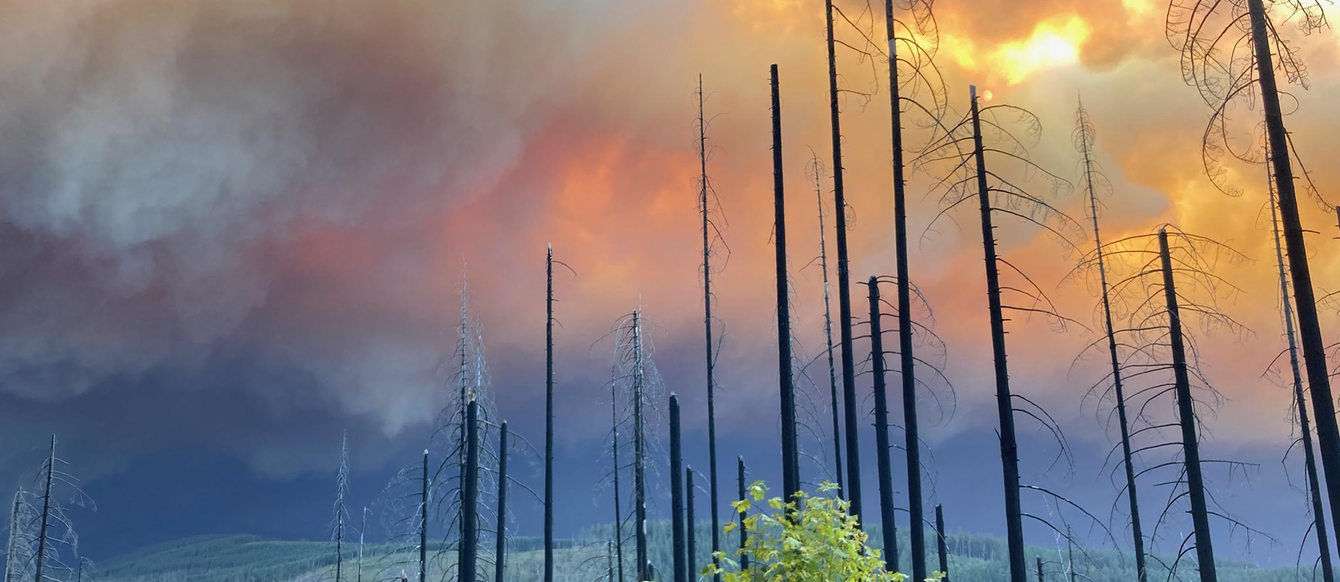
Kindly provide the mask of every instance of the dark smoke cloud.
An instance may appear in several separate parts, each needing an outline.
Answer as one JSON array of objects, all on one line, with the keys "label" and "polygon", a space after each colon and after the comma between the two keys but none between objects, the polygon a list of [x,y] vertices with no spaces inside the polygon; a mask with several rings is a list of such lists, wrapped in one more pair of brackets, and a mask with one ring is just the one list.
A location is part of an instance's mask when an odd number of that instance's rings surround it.
[{"label": "dark smoke cloud", "polygon": [[[223,392],[260,409],[218,410],[229,419],[263,415],[266,404],[283,409],[326,409],[363,416],[389,434],[430,417],[438,360],[451,346],[449,309],[434,309],[428,293],[452,291],[436,282],[435,244],[442,214],[485,192],[517,161],[530,135],[562,101],[563,87],[584,75],[582,55],[591,48],[583,33],[617,9],[596,0],[555,8],[518,2],[326,1],[163,2],[150,0],[86,1],[59,3],[3,2],[0,9],[0,220],[0,392],[19,402],[101,401],[98,391],[114,391],[134,408],[150,398],[207,402],[220,376],[230,383]],[[112,410],[128,423],[151,422],[132,410]]]}]

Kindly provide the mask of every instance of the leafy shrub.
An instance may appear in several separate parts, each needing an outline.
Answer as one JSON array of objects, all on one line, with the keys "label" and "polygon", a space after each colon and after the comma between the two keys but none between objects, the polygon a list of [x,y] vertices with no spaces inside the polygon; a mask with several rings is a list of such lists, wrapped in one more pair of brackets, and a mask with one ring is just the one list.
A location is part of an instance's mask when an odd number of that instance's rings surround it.
[{"label": "leafy shrub", "polygon": [[[866,533],[862,531],[856,517],[848,513],[848,502],[835,496],[837,485],[825,482],[814,496],[799,491],[792,500],[784,502],[780,497],[767,498],[767,488],[760,480],[749,486],[748,497],[732,504],[737,512],[746,512],[743,526],[748,535],[745,545],[729,556],[724,551],[716,554],[721,566],[709,565],[703,571],[704,577],[720,574],[725,582],[827,582],[835,580],[845,582],[902,582],[907,579],[902,573],[886,572],[880,551],[869,546]],[[736,557],[749,556],[748,568],[741,569]],[[725,525],[722,530],[728,535],[739,526],[733,522]],[[941,572],[926,580],[935,581],[944,578]]]}]

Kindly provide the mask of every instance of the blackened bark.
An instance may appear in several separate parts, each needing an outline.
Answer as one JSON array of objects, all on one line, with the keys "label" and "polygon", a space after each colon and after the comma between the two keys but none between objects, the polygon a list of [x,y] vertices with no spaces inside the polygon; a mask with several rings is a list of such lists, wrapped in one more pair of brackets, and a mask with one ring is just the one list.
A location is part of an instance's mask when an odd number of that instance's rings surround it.
[{"label": "blackened bark", "polygon": [[937,504],[935,508],[935,515],[937,534],[937,547],[939,571],[944,574],[941,582],[950,582],[947,556],[946,533],[942,505]]},{"label": "blackened bark", "polygon": [[458,557],[459,581],[464,582],[476,581],[478,546],[478,465],[479,461],[478,404],[477,400],[471,400],[468,405],[467,418],[467,435],[465,457],[465,478],[463,484],[461,515],[463,536],[460,542]]},{"label": "blackened bark", "polygon": [[684,501],[683,484],[680,478],[683,468],[680,427],[680,408],[677,396],[671,393],[669,400],[670,432],[670,453],[671,509],[673,578],[675,582],[687,582],[686,545],[683,517],[684,513]]},{"label": "blackened bark", "polygon": [[[744,552],[748,539],[748,533],[745,527],[745,520],[747,516],[746,510],[742,508],[738,512],[739,524],[739,546],[741,553],[739,562],[742,570],[749,570],[749,556]],[[740,500],[748,499],[745,479],[746,471],[746,467],[742,457],[737,457],[738,495]]]},{"label": "blackened bark", "polygon": [[1158,238],[1169,330],[1169,341],[1173,362],[1173,368],[1179,420],[1181,427],[1184,466],[1194,528],[1194,536],[1201,582],[1213,582],[1217,581],[1208,518],[1208,512],[1200,461],[1194,403],[1192,398],[1179,309],[1166,230],[1160,229]]},{"label": "blackened bark", "polygon": [[786,256],[786,241],[781,122],[778,69],[776,64],[770,66],[772,115],[772,144],[774,187],[774,235],[775,249],[779,384],[781,415],[781,440],[784,499],[790,501],[799,490],[800,486],[794,388],[792,372],[790,319]]},{"label": "blackened bark", "polygon": [[1321,332],[1297,202],[1287,134],[1284,124],[1270,47],[1267,20],[1263,0],[1248,0],[1247,3],[1268,141],[1284,237],[1290,268],[1298,317],[1299,334],[1310,391],[1333,523],[1340,523],[1340,434],[1325,356],[1325,345]]},{"label": "blackened bark", "polygon": [[1122,450],[1132,536],[1137,572],[1137,582],[1148,582],[1143,538],[1130,437],[1130,429],[1127,414],[1125,396],[1110,303],[1109,289],[1106,275],[1104,250],[1098,223],[1098,209],[1093,181],[1094,169],[1087,139],[1084,139],[1082,152],[1090,210],[1100,281],[1104,322],[1112,373]]},{"label": "blackened bark", "polygon": [[544,542],[544,582],[553,582],[554,566],[554,543],[553,520],[554,493],[553,472],[554,440],[554,370],[553,331],[554,316],[553,271],[553,248],[550,244],[547,248],[546,263],[546,420],[544,504],[543,530]]},{"label": "blackened bark", "polygon": [[1273,232],[1281,291],[1281,297],[1296,409],[1305,460],[1305,469],[1317,543],[1324,582],[1333,582],[1334,576],[1329,547],[1329,537],[1313,445],[1311,429],[1304,392],[1294,325],[1294,316],[1283,254],[1281,246],[1277,211],[1273,199],[1271,203]]},{"label": "blackened bark", "polygon": [[1001,301],[996,248],[991,212],[990,190],[987,183],[984,151],[977,95],[975,86],[970,89],[974,148],[988,295],[999,423],[999,433],[1007,526],[1007,542],[1012,582],[1025,582],[1027,576],[1019,485],[1018,450],[1013,416],[1012,395],[1010,390],[1006,352],[1003,310]]},{"label": "blackened bark", "polygon": [[923,519],[924,511],[921,488],[920,444],[916,400],[915,361],[913,349],[909,268],[906,215],[904,152],[903,142],[900,87],[897,64],[896,33],[893,6],[894,0],[885,0],[886,24],[889,61],[889,84],[891,112],[896,273],[900,368],[904,414],[905,449],[908,479],[910,545],[913,580],[924,580],[927,576],[924,523]]},{"label": "blackened bark", "polygon": [[[712,327],[712,304],[710,248],[708,208],[708,181],[706,169],[705,119],[703,107],[703,93],[702,76],[699,75],[698,99],[699,113],[698,117],[700,149],[700,206],[702,229],[703,259],[702,266],[703,279],[707,396],[709,467],[709,494],[712,529],[712,540],[713,562],[718,563],[714,555],[720,548],[718,481],[715,412],[714,398],[715,388],[714,374],[715,370],[715,350]],[[720,582],[720,576],[716,575],[713,580]]]},{"label": "blackened bark", "polygon": [[495,559],[495,582],[503,582],[504,578],[506,555],[506,519],[507,467],[508,441],[508,425],[505,421],[500,424],[499,449],[499,466],[496,516]]},{"label": "blackened bark", "polygon": [[899,563],[895,517],[895,506],[888,431],[889,425],[887,403],[879,289],[877,278],[872,276],[868,280],[871,347],[876,444],[876,454],[880,500],[880,517],[886,570],[898,571]]},{"label": "blackened bark", "polygon": [[855,371],[853,347],[852,318],[846,224],[846,210],[842,160],[840,114],[835,52],[833,0],[826,0],[826,32],[830,103],[830,116],[833,159],[836,234],[838,261],[837,267],[839,290],[839,321],[845,425],[845,439],[847,463],[847,479],[843,489],[850,504],[848,511],[859,519],[861,515],[861,495],[858,426],[855,390]]}]

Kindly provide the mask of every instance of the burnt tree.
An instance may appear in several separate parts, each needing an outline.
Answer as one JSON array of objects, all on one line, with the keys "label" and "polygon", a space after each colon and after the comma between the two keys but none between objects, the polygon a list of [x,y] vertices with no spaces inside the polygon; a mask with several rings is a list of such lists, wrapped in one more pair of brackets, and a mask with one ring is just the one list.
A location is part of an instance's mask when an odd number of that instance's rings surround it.
[{"label": "burnt tree", "polygon": [[774,237],[776,277],[776,297],[778,340],[778,358],[781,428],[781,444],[784,498],[790,500],[800,489],[798,442],[796,431],[795,391],[792,370],[791,337],[788,290],[786,247],[785,206],[783,174],[781,120],[778,69],[776,64],[770,66],[770,81],[772,116],[772,145],[774,196]]}]

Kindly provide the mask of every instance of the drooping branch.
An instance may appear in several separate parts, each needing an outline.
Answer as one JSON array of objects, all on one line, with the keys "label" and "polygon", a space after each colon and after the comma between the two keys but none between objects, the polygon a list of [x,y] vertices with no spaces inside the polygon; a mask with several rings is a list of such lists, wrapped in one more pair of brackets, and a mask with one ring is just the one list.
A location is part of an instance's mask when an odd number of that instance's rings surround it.
[{"label": "drooping branch", "polygon": [[[1277,74],[1282,73],[1287,82],[1306,87],[1307,71],[1289,41],[1281,36],[1275,20],[1296,22],[1304,33],[1327,27],[1325,11],[1317,0],[1274,0],[1268,4],[1262,0],[1225,0],[1214,2],[1171,1],[1165,23],[1170,43],[1181,53],[1184,80],[1200,91],[1202,97],[1214,110],[1210,125],[1220,124],[1229,102],[1244,101],[1253,106],[1259,95],[1260,117],[1248,120],[1253,128],[1257,120],[1263,120],[1280,220],[1298,318],[1298,334],[1318,435],[1318,441],[1333,521],[1340,521],[1340,426],[1337,422],[1326,356],[1297,199],[1294,166],[1296,155],[1286,129]],[[1222,131],[1207,131],[1207,135],[1223,135]]]},{"label": "drooping branch", "polygon": [[[1018,147],[1007,149],[989,146],[983,132],[983,112],[1016,112],[1030,133],[1035,133],[1036,118],[1017,108],[1001,105],[982,108],[974,86],[970,92],[970,113],[965,119],[947,128],[945,134],[917,156],[927,169],[952,163],[936,187],[942,198],[941,212],[932,223],[956,208],[975,200],[978,204],[984,255],[996,388],[1000,446],[1011,581],[1024,582],[1028,576],[1023,533],[1023,511],[1020,497],[1019,454],[1015,426],[1015,412],[1038,420],[1046,429],[1053,430],[1055,423],[1033,406],[1019,408],[1010,387],[1005,340],[1005,310],[1030,313],[1055,314],[1039,288],[1028,277],[999,255],[993,218],[996,214],[1018,218],[1035,225],[1069,243],[1065,230],[1073,230],[1077,223],[1040,196],[1032,194],[1020,183],[988,168],[988,159],[1000,158],[1021,164],[1023,177],[1053,181],[1053,190],[1064,181],[1028,160],[1025,151]],[[1012,137],[1002,138],[1000,134],[1010,134],[997,116],[985,124],[993,129],[990,141],[1017,145],[1023,142]],[[1011,290],[1029,298],[1034,306],[1006,304],[1001,298]],[[1024,286],[1001,283],[1001,264],[1006,266],[1007,274],[1022,275]],[[1057,441],[1062,452],[1066,450],[1064,440],[1057,431]]]},{"label": "drooping branch", "polygon": [[1074,140],[1082,156],[1084,187],[1086,192],[1094,242],[1094,261],[1092,265],[1098,272],[1101,300],[1103,330],[1108,349],[1111,370],[1107,380],[1111,383],[1122,451],[1122,464],[1125,475],[1125,491],[1128,503],[1130,524],[1138,582],[1148,582],[1144,546],[1144,536],[1140,515],[1134,465],[1131,448],[1130,422],[1128,418],[1125,389],[1122,383],[1122,372],[1117,339],[1113,324],[1112,303],[1110,298],[1103,244],[1099,224],[1099,212],[1098,191],[1101,186],[1109,183],[1102,176],[1093,157],[1093,149],[1097,132],[1081,102],[1077,110]]}]

